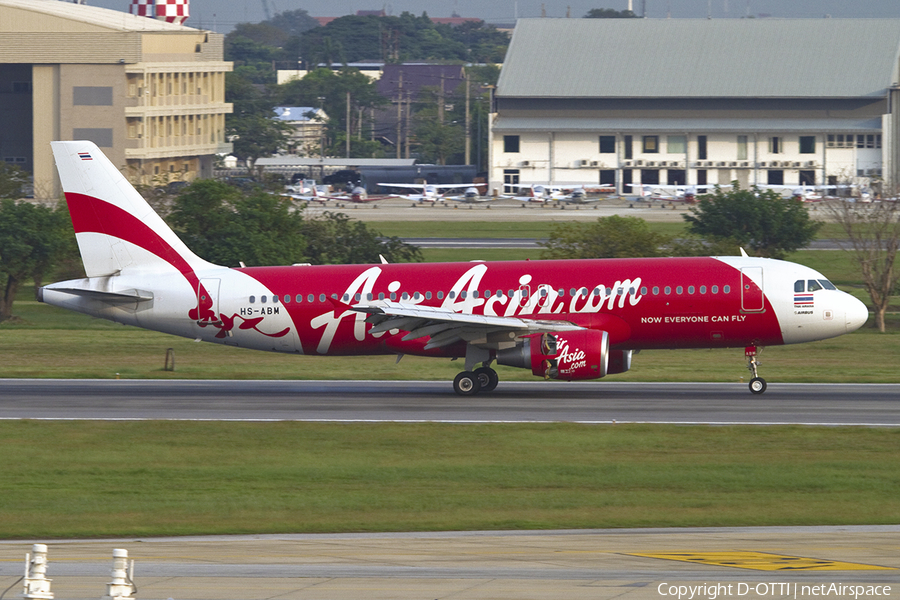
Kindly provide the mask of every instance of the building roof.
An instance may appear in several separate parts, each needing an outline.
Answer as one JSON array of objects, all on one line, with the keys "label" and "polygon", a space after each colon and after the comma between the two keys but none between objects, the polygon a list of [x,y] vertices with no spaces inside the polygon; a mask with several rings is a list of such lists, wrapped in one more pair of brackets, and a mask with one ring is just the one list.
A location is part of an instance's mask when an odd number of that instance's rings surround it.
[{"label": "building roof", "polygon": [[[142,17],[123,12],[93,6],[76,4],[57,0],[0,0],[0,7],[9,7],[83,23],[107,29],[125,32],[138,31],[198,31],[195,29],[146,17]],[[123,7],[126,2],[122,0]]]},{"label": "building roof", "polygon": [[887,89],[900,83],[900,19],[519,19],[497,85],[496,97],[605,98],[677,97],[758,98],[842,98],[883,97]]},{"label": "building roof", "polygon": [[882,118],[711,118],[691,119],[656,117],[629,118],[625,117],[615,118],[546,117],[540,118],[499,116],[494,120],[493,129],[496,133],[554,132],[649,132],[682,134],[689,132],[727,133],[770,132],[781,133],[814,131],[824,133],[882,133]]},{"label": "building roof", "polygon": [[311,121],[321,113],[322,119],[326,118],[325,113],[314,107],[292,107],[280,106],[273,108],[277,119],[284,122],[300,122]]},{"label": "building roof", "polygon": [[400,81],[402,73],[402,90],[404,95],[410,94],[413,99],[417,99],[421,88],[426,86],[437,87],[444,85],[444,92],[449,95],[459,85],[464,81],[464,66],[458,65],[415,63],[403,63],[401,64],[385,64],[382,75],[376,84],[378,93],[386,97],[393,98],[398,94],[400,87]]}]

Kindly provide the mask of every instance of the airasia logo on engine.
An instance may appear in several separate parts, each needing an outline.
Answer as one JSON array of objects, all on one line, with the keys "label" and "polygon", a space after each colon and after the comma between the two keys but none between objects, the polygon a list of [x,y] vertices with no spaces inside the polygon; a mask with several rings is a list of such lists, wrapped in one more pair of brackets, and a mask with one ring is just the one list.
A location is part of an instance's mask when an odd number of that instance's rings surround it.
[{"label": "airasia logo on engine", "polygon": [[609,356],[609,339],[607,331],[584,330],[564,333],[549,333],[530,337],[532,374],[548,379],[578,380],[599,378],[607,375]]},{"label": "airasia logo on engine", "polygon": [[559,347],[559,354],[556,358],[560,374],[570,374],[574,372],[578,369],[587,366],[586,353],[580,349],[575,349],[570,351],[568,340],[561,340]]}]

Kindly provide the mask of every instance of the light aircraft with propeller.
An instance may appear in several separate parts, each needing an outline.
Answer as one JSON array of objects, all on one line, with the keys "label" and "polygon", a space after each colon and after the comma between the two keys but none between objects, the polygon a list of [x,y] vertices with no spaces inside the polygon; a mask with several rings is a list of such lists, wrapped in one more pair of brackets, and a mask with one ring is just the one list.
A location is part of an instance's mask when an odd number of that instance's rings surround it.
[{"label": "light aircraft with propeller", "polygon": [[523,368],[540,378],[565,381],[597,379],[629,370],[637,352],[652,349],[743,348],[751,375],[750,392],[763,393],[768,385],[758,373],[757,351],[760,347],[822,340],[852,332],[867,322],[867,307],[858,299],[837,289],[824,275],[804,265],[778,260],[742,256],[387,264],[230,267],[211,263],[193,253],[91,141],[68,141],[51,143],[86,275],[82,278],[42,286],[39,297],[45,303],[121,323],[223,345],[301,355],[413,355],[462,360],[464,366],[452,386],[461,396],[491,392],[500,382],[493,364]]},{"label": "light aircraft with propeller", "polygon": [[419,192],[411,194],[395,194],[390,197],[402,198],[416,202],[424,202],[429,203],[440,202],[444,200],[444,190],[460,189],[464,189],[476,186],[476,183],[448,184],[430,184],[426,183],[422,184],[396,183],[378,183],[377,185],[383,187],[408,189]]}]

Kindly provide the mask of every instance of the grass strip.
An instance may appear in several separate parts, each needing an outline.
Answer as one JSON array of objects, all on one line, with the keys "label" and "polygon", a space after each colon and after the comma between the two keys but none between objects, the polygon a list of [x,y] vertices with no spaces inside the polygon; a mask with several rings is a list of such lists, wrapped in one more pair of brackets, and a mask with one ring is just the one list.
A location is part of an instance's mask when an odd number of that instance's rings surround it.
[{"label": "grass strip", "polygon": [[859,524],[897,523],[900,518],[900,431],[887,429],[801,427],[731,427],[541,424],[512,425],[135,422],[51,422],[15,421],[0,423],[3,492],[0,496],[0,539],[309,532]]}]

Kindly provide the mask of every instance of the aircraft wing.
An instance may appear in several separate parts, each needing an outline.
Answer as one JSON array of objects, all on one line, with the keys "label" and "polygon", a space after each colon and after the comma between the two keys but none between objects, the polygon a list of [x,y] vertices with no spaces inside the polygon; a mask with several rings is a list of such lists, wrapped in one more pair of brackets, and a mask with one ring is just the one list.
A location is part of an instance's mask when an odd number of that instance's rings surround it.
[{"label": "aircraft wing", "polygon": [[376,185],[384,187],[395,187],[416,190],[423,190],[426,186],[422,184],[392,183],[382,183],[380,182]]},{"label": "aircraft wing", "polygon": [[426,337],[430,338],[424,349],[428,350],[443,347],[461,341],[476,343],[492,334],[501,333],[511,334],[510,339],[529,334],[582,330],[583,328],[566,321],[529,319],[510,317],[467,314],[454,312],[437,307],[423,306],[386,301],[380,301],[376,303],[353,305],[350,309],[368,314],[366,321],[374,325],[369,332],[375,334],[395,329],[408,332],[402,339],[408,341]]}]

